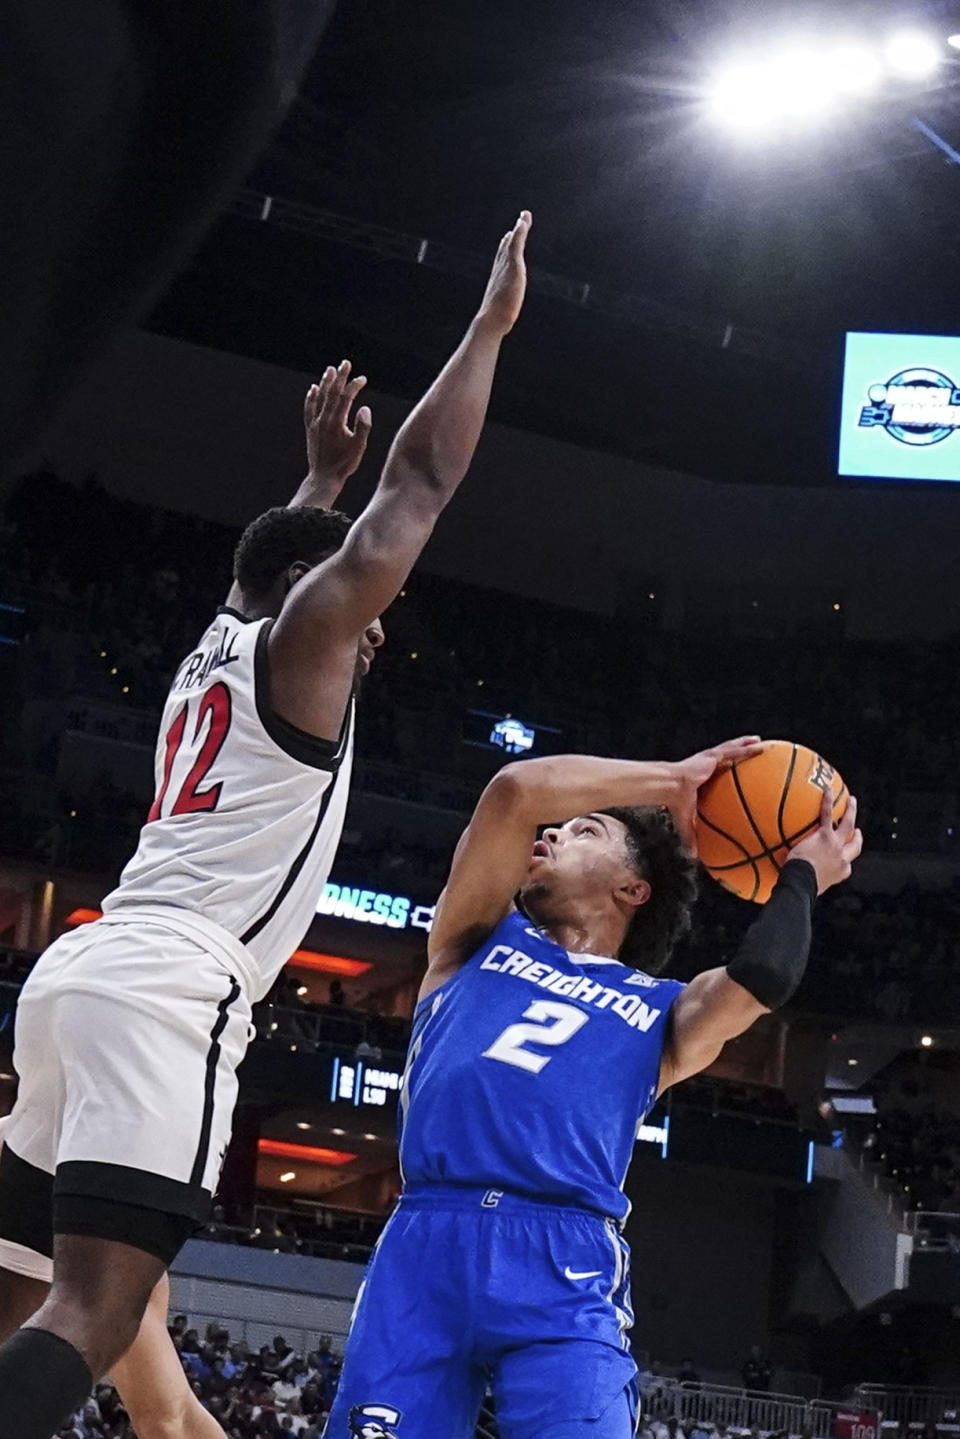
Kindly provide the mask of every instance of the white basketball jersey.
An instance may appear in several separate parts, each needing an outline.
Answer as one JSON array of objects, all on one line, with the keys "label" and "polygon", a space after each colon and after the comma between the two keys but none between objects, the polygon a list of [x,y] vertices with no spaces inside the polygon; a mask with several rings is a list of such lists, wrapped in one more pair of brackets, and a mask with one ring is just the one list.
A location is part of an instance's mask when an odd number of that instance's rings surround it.
[{"label": "white basketball jersey", "polygon": [[136,851],[102,908],[106,915],[180,913],[226,933],[246,957],[251,1003],[263,996],[306,933],[330,870],[343,828],[352,765],[354,700],[350,698],[339,741],[335,745],[303,733],[273,713],[270,703],[266,648],[272,620],[252,621],[225,607],[178,669],[164,707],[155,760],[156,795]]}]

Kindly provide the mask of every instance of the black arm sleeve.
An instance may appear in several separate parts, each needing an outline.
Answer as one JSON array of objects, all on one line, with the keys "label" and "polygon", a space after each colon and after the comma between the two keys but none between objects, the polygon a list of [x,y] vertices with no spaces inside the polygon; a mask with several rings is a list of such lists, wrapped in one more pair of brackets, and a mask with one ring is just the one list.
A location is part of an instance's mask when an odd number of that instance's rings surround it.
[{"label": "black arm sleeve", "polygon": [[803,859],[792,859],[785,864],[775,887],[761,914],[747,931],[734,958],[727,967],[727,974],[768,1009],[776,1009],[788,1001],[800,983],[809,957],[813,905],[817,895],[817,880],[813,866]]}]

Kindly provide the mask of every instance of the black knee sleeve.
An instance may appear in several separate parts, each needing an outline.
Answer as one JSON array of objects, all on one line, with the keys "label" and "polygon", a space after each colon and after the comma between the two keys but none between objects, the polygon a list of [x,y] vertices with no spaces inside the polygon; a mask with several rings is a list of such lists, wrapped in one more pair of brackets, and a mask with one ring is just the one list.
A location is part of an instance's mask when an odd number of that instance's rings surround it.
[{"label": "black knee sleeve", "polygon": [[77,1350],[64,1339],[44,1329],[23,1328],[0,1347],[0,1435],[18,1439],[47,1439],[60,1428],[81,1405],[93,1389],[93,1377],[87,1364]]}]

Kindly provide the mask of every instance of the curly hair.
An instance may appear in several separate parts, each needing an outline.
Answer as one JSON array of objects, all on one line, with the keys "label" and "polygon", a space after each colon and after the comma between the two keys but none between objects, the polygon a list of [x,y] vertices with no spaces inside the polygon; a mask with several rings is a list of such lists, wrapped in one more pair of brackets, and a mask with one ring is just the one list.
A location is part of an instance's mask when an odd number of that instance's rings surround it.
[{"label": "curly hair", "polygon": [[627,846],[630,859],[638,874],[649,882],[651,891],[649,900],[637,908],[618,955],[621,962],[654,975],[661,974],[678,942],[689,932],[698,888],[696,863],[686,852],[669,813],[665,809],[645,807],[615,807],[601,811],[622,823],[627,829]]},{"label": "curly hair", "polygon": [[297,561],[314,566],[341,548],[352,523],[350,517],[339,511],[305,507],[273,507],[250,523],[239,540],[234,555],[233,575],[245,596],[256,599],[266,595],[279,577]]}]

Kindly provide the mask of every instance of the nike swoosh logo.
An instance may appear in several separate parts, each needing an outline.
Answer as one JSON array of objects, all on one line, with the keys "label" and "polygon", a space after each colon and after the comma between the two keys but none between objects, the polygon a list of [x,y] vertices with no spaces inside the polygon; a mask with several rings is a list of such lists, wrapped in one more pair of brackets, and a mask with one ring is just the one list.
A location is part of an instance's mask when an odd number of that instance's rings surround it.
[{"label": "nike swoosh logo", "polygon": [[568,1265],[564,1271],[566,1277],[570,1280],[574,1281],[587,1279],[600,1276],[603,1271],[595,1271],[579,1272],[573,1271]]}]

